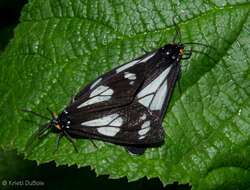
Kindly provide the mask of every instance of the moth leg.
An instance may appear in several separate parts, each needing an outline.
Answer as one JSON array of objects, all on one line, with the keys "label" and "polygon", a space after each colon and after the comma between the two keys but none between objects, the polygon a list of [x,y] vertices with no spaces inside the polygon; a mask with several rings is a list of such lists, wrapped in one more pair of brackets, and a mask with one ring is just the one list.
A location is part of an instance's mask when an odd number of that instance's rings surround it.
[{"label": "moth leg", "polygon": [[64,135],[62,132],[60,134],[59,132],[58,138],[57,136],[56,143],[55,152],[58,150],[60,141],[61,139]]},{"label": "moth leg", "polygon": [[94,143],[93,139],[90,139],[91,142],[96,149],[98,149],[98,146]]},{"label": "moth leg", "polygon": [[36,136],[37,135],[39,139],[41,139],[48,134],[48,129],[49,131],[50,125],[48,124],[43,124],[45,125],[41,125],[37,131],[36,134],[37,132]]},{"label": "moth leg", "polygon": [[180,94],[181,94],[182,90],[181,88],[180,79],[182,75],[182,71],[180,69],[180,73],[179,71],[177,78],[177,83]]},{"label": "moth leg", "polygon": [[76,148],[75,140],[65,131],[63,131],[63,133],[67,139],[71,142],[76,152],[78,153],[77,146]]},{"label": "moth leg", "polygon": [[183,54],[186,55],[188,56],[186,57],[184,57],[180,58],[185,60],[186,59],[190,59],[191,55],[192,57],[192,51],[193,53],[192,47],[187,54]]},{"label": "moth leg", "polygon": [[145,152],[146,148],[142,147],[128,146],[123,147],[130,153],[133,155],[141,155]]},{"label": "moth leg", "polygon": [[50,120],[50,118],[46,116],[42,115],[31,110],[25,109],[20,109],[20,111],[21,111],[32,114],[38,117],[48,120]]},{"label": "moth leg", "polygon": [[47,131],[49,127],[48,126],[50,125],[46,124],[42,124],[44,125],[40,125],[38,130],[35,131],[35,133],[33,133],[31,137],[27,140],[27,142],[25,146],[25,148],[27,151],[27,152],[29,151],[29,147],[33,146],[33,143],[37,143],[36,141],[41,139],[48,134],[46,131],[46,129]]}]

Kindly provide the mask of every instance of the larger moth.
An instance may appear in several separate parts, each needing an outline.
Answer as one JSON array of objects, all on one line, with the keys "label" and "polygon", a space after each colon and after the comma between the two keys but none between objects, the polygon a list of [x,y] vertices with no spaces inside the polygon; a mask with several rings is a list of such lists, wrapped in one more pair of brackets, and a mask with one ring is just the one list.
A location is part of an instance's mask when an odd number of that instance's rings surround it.
[{"label": "larger moth", "polygon": [[101,76],[88,85],[75,96],[70,104],[57,116],[53,113],[53,118],[47,126],[46,129],[50,128],[53,131],[60,134],[59,137],[65,136],[70,140],[76,137],[81,138],[96,139],[116,144],[123,146],[132,153],[139,154],[143,153],[146,148],[162,144],[164,140],[164,130],[162,126],[162,122],[174,87],[180,72],[180,61],[184,53],[184,44],[168,44],[150,53],[148,53],[132,61],[122,65]]}]

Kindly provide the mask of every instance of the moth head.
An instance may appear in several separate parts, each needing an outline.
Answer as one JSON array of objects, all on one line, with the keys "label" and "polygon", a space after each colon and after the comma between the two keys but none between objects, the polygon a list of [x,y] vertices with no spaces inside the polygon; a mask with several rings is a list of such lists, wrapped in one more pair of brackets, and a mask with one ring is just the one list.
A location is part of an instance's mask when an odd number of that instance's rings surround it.
[{"label": "moth head", "polygon": [[66,129],[69,128],[70,120],[68,116],[68,112],[67,111],[63,111],[60,115],[57,116],[56,114],[52,113],[52,119],[50,123],[51,130],[56,133],[61,132]]},{"label": "moth head", "polygon": [[62,128],[62,126],[59,119],[57,118],[59,117],[53,117],[51,121],[50,120],[50,124],[49,124],[52,131],[56,133],[57,133],[61,132]]},{"label": "moth head", "polygon": [[175,61],[173,60],[179,61],[184,53],[184,45],[182,44],[168,44],[166,45],[160,49],[161,56],[165,58],[167,60],[171,60]]}]

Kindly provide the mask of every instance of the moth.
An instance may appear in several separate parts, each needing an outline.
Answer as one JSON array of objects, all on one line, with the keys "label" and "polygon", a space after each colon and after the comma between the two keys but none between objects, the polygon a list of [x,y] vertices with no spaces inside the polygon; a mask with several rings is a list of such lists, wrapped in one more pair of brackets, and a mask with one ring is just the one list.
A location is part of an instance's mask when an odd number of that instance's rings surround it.
[{"label": "moth", "polygon": [[150,53],[148,53],[134,60],[122,65],[99,77],[74,96],[70,104],[57,116],[55,113],[51,112],[52,117],[51,121],[42,128],[39,132],[40,135],[49,128],[54,132],[59,134],[57,142],[64,136],[73,143],[75,138],[82,138],[95,139],[105,141],[123,146],[130,152],[136,154],[142,154],[146,148],[161,145],[164,140],[164,130],[162,126],[162,122],[172,93],[179,75],[181,66],[180,62],[184,54],[184,45],[179,43],[177,44],[168,44]]},{"label": "moth", "polygon": [[[167,44],[156,50],[115,68],[99,77],[89,84],[74,96],[70,104],[57,116],[55,113],[51,112],[52,118],[50,122],[38,130],[39,136],[49,129],[53,132],[58,133],[57,146],[60,140],[64,136],[74,144],[74,138],[83,138],[100,140],[120,145],[124,147],[130,152],[134,154],[143,154],[146,148],[162,145],[164,141],[164,130],[162,126],[163,119],[170,99],[177,80],[180,75],[181,69],[180,60],[187,59],[192,55],[192,49],[184,54],[184,44],[180,43]],[[187,58],[182,56],[187,54]],[[34,114],[42,116],[36,113]]]}]

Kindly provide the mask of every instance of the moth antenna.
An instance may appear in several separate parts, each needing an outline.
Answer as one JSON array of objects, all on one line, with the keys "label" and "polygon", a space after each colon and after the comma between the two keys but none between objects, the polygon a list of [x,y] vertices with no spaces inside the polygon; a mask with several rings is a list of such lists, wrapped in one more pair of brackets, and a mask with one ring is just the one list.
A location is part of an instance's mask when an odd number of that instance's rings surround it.
[{"label": "moth antenna", "polygon": [[176,22],[175,19],[177,16],[174,16],[172,19],[173,24],[175,28],[176,33],[173,39],[173,43],[176,43],[177,36],[179,38],[179,42],[178,42],[179,44],[182,40],[180,29],[180,28]]},{"label": "moth antenna", "polygon": [[199,45],[204,47],[209,48],[217,52],[217,49],[214,47],[210,45],[205,44],[197,42],[186,42],[188,43],[183,43],[183,45]]},{"label": "moth antenna", "polygon": [[46,107],[48,108],[46,108],[49,113],[51,114],[52,118],[55,118],[56,117],[55,113],[51,110],[49,109],[51,108]]},{"label": "moth antenna", "polygon": [[38,131],[37,129],[33,135],[32,133],[32,135],[28,140],[25,147],[25,150],[28,150],[29,146],[34,142],[36,138],[41,138],[41,136],[43,136],[46,131],[50,128],[50,125],[48,124],[42,124],[44,125],[40,125],[40,128],[39,126]]},{"label": "moth antenna", "polygon": [[44,119],[49,120],[50,120],[50,118],[40,114],[31,110],[24,109],[20,109],[21,111],[29,113]]},{"label": "moth antenna", "polygon": [[58,150],[60,141],[64,134],[61,132],[58,136],[56,140],[56,145],[54,153],[55,152]]},{"label": "moth antenna", "polygon": [[24,119],[23,121],[36,124],[36,125],[40,125],[34,120],[28,119]]},{"label": "moth antenna", "polygon": [[208,54],[198,50],[194,50],[193,48],[192,52],[194,52],[202,54],[206,56],[214,62],[216,63],[216,60],[213,58]]},{"label": "moth antenna", "polygon": [[94,139],[90,139],[91,142],[96,149],[98,149],[98,147],[93,140]]}]

